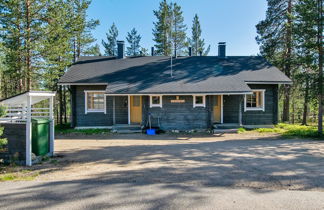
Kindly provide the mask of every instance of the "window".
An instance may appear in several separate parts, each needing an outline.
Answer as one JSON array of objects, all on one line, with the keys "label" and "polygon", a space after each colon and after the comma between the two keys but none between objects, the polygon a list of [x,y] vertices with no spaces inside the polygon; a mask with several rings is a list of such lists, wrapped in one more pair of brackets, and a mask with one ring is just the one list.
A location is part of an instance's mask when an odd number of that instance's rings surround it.
[{"label": "window", "polygon": [[156,95],[158,96],[150,96],[150,107],[161,107],[162,109],[162,96],[160,95]]},{"label": "window", "polygon": [[193,99],[193,107],[205,107],[205,96],[201,95],[195,95]]},{"label": "window", "polygon": [[259,110],[264,111],[264,105],[265,93],[264,95],[265,90],[253,90],[253,94],[249,94],[245,95],[245,111],[252,110]]},{"label": "window", "polygon": [[140,102],[141,96],[133,96],[133,106],[135,107],[139,107],[140,106]]},{"label": "window", "polygon": [[85,103],[86,101],[85,112],[86,114],[90,112],[102,112],[106,113],[106,111],[105,107],[106,107],[104,91],[85,91]]}]

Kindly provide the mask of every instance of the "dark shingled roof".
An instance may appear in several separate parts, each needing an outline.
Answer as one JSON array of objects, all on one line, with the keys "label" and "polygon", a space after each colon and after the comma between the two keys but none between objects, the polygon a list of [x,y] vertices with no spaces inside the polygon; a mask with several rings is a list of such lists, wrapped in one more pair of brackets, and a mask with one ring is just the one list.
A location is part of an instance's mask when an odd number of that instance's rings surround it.
[{"label": "dark shingled roof", "polygon": [[106,92],[112,94],[135,94],[184,93],[239,93],[252,91],[245,82],[289,83],[292,81],[275,67],[270,64],[263,58],[259,56],[229,56],[225,58],[220,58],[216,56],[203,56],[179,57],[173,60],[173,77],[170,76],[170,57],[162,56],[138,57],[131,57],[123,59],[117,59],[113,57],[82,57],[73,65],[68,70],[59,81],[60,84],[85,83],[103,83],[108,84]]}]

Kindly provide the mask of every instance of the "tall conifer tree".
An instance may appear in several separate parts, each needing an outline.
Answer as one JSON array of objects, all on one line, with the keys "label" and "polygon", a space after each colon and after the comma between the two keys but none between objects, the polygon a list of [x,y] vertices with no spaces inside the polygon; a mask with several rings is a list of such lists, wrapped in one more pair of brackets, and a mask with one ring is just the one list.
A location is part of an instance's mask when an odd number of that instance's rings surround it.
[{"label": "tall conifer tree", "polygon": [[[296,24],[295,28],[296,34],[296,38],[298,45],[298,51],[300,55],[299,59],[299,63],[306,64],[308,68],[308,72],[305,74],[305,78],[309,81],[309,78],[313,78],[314,81],[317,85],[316,91],[316,95],[318,102],[318,131],[321,135],[323,132],[322,122],[323,116],[323,50],[323,24],[324,20],[323,13],[324,13],[323,6],[323,0],[299,0],[296,6]],[[314,77],[315,73],[318,76]]]},{"label": "tall conifer tree", "polygon": [[116,56],[117,54],[117,44],[118,30],[114,22],[106,34],[107,41],[106,43],[103,39],[102,42],[102,44],[104,48],[105,54],[105,55],[110,56]]},{"label": "tall conifer tree", "polygon": [[141,45],[140,47],[141,36],[134,27],[130,32],[128,32],[126,39],[129,45],[129,47],[127,47],[127,52],[125,53],[129,56],[135,56],[140,55],[140,53]]},{"label": "tall conifer tree", "polygon": [[[258,35],[256,39],[260,46],[261,54],[267,58],[271,62],[275,65],[282,69],[285,74],[289,77],[293,76],[292,75],[294,53],[293,48],[294,48],[293,29],[294,5],[295,0],[268,0],[268,6],[266,14],[266,18],[256,25]],[[290,112],[290,99],[291,85],[284,85],[284,98],[282,120],[285,121],[289,121]]]},{"label": "tall conifer tree", "polygon": [[196,13],[193,20],[192,31],[192,35],[190,39],[189,38],[189,42],[192,48],[192,54],[196,56],[201,55],[208,55],[208,54],[210,50],[210,44],[205,50],[205,40],[201,38],[201,34],[202,32],[200,23],[199,18],[197,14]]},{"label": "tall conifer tree", "polygon": [[155,42],[155,53],[158,55],[162,55],[167,56],[171,55],[171,6],[166,2],[168,1],[164,0],[160,2],[159,9],[153,11],[155,16],[157,20],[154,24],[153,33],[154,38],[153,39]]},{"label": "tall conifer tree", "polygon": [[173,46],[172,46],[174,53],[173,55],[175,56],[183,54],[184,49],[187,45],[186,40],[186,31],[187,29],[186,24],[184,24],[183,12],[182,11],[180,5],[176,4],[178,3],[173,3],[172,5],[171,3],[172,15],[171,13],[172,21],[172,29],[171,27],[172,33],[172,42]]}]

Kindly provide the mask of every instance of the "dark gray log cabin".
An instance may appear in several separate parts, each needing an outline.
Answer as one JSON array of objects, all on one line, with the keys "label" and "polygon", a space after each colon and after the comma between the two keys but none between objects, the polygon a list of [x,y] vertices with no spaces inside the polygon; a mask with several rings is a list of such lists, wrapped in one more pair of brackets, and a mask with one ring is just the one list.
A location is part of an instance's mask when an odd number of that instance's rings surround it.
[{"label": "dark gray log cabin", "polygon": [[97,57],[80,57],[60,79],[59,84],[69,86],[72,94],[72,126],[77,128],[86,127],[108,127],[121,124],[136,124],[144,126],[148,124],[149,118],[152,125],[165,130],[179,130],[206,129],[210,128],[215,124],[236,124],[240,126],[270,126],[278,123],[278,86],[284,84],[290,84],[291,80],[278,69],[259,56],[225,56],[225,43],[220,43],[219,56],[183,56],[175,58],[171,67],[170,57],[164,56],[148,56],[124,57],[124,42],[118,41],[118,56],[114,57],[101,56]]}]

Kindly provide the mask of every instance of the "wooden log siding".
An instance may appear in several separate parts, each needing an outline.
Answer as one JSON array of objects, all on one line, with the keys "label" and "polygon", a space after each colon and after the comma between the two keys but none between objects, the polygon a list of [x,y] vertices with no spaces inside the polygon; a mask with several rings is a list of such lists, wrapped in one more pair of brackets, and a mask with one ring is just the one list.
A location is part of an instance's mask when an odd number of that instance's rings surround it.
[{"label": "wooden log siding", "polygon": [[[242,111],[243,123],[243,125],[268,125],[277,124],[278,122],[278,85],[260,85],[253,84],[249,85],[251,89],[265,89],[265,111],[258,111],[254,110],[248,111],[248,110],[244,112],[244,110]],[[243,103],[243,108],[244,109],[244,105]]]},{"label": "wooden log siding", "polygon": [[73,124],[78,127],[95,126],[109,126],[113,125],[113,111],[112,109],[113,105],[112,97],[110,96],[106,96],[106,115],[102,112],[90,112],[86,114],[85,113],[85,90],[105,90],[106,86],[99,85],[95,86],[86,85],[82,86],[77,86],[75,87],[75,91],[76,97],[71,97],[76,99],[75,100],[75,114],[76,116]]},{"label": "wooden log siding", "polygon": [[148,97],[142,97],[146,100],[143,103],[145,107],[143,109],[145,124],[147,124],[149,113],[151,113],[151,118],[152,126],[159,126],[165,130],[182,130],[201,129],[205,129],[210,127],[210,108],[209,97],[206,97],[206,107],[193,107],[193,96],[189,95],[180,95],[180,99],[185,100],[185,103],[171,103],[171,99],[172,100],[176,99],[176,96],[166,96],[168,95],[162,97],[162,108],[158,107],[154,107],[150,108],[149,103]]},{"label": "wooden log siding", "polygon": [[[193,107],[193,96],[189,95],[181,96],[180,94],[180,98],[186,101],[183,103],[171,103],[171,100],[176,99],[176,96],[166,96],[168,95],[162,97],[163,108],[155,107],[150,108],[149,101],[149,96],[142,96],[142,118],[143,120],[142,125],[147,125],[149,113],[152,115],[152,126],[156,126],[160,125],[162,129],[169,130],[180,130],[205,129],[210,128],[213,121],[213,105],[212,98],[216,96],[206,96],[206,107]],[[127,97],[128,96],[106,96],[106,114],[102,113],[91,113],[85,114],[84,94],[84,90],[104,90],[106,86],[76,86],[71,89],[73,94],[72,99],[72,107],[74,107],[74,111],[72,112],[74,125],[79,127],[88,126],[110,126],[114,124],[113,117],[115,115],[115,123],[128,124],[128,109],[124,106],[124,102]],[[244,104],[243,95],[223,95],[223,123],[239,123],[239,104],[241,100],[242,125],[270,125],[278,123],[278,85],[255,85],[249,85],[253,89],[265,89],[265,111],[248,111],[244,112]],[[115,97],[115,114],[113,109],[113,98]]]}]

